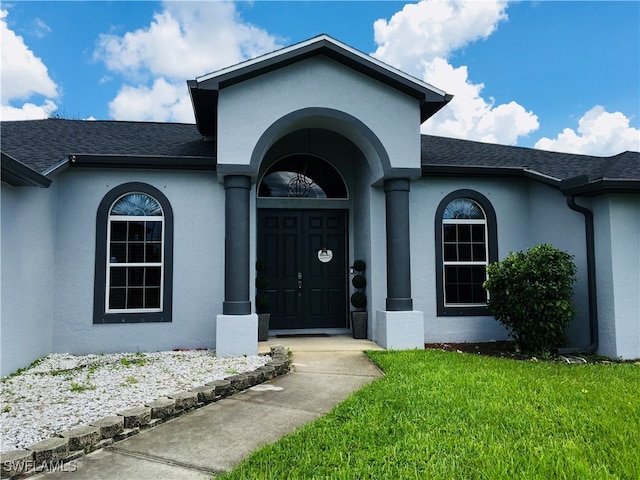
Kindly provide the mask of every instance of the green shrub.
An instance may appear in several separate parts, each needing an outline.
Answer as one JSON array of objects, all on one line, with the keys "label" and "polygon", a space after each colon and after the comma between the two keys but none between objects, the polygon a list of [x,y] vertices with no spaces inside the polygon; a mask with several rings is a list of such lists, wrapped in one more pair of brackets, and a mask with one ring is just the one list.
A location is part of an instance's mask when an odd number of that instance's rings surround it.
[{"label": "green shrub", "polygon": [[354,292],[351,296],[351,302],[352,306],[359,310],[364,308],[367,304],[367,298],[365,294],[361,292]]},{"label": "green shrub", "polygon": [[566,330],[576,311],[572,303],[573,293],[572,285],[576,280],[576,269],[572,255],[545,244],[533,247],[526,252],[512,252],[503,260],[487,266],[488,279],[483,285],[489,292],[488,308],[497,320],[509,329],[510,334],[524,351],[532,353],[550,353],[566,342]]},{"label": "green shrub", "polygon": [[366,268],[366,263],[362,260],[356,260],[353,265],[353,269],[357,272],[364,272]]},{"label": "green shrub", "polygon": [[366,279],[363,275],[359,274],[358,274],[353,277],[352,281],[352,285],[357,289],[364,289],[366,286]]}]

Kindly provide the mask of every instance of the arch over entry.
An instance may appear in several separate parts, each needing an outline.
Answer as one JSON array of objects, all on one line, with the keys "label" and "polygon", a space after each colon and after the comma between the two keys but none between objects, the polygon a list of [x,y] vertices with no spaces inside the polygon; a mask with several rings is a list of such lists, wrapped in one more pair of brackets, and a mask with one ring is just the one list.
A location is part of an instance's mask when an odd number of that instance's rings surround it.
[{"label": "arch over entry", "polygon": [[[250,171],[258,172],[260,164],[270,148],[281,138],[294,131],[306,128],[322,128],[336,132],[346,137],[358,147],[365,155],[373,171],[381,169],[383,177],[391,173],[391,164],[388,153],[381,142],[371,129],[359,119],[342,111],[321,107],[309,107],[289,113],[274,122],[262,135],[258,141],[252,153],[250,164]],[[379,166],[372,163],[376,161],[380,162]]]}]

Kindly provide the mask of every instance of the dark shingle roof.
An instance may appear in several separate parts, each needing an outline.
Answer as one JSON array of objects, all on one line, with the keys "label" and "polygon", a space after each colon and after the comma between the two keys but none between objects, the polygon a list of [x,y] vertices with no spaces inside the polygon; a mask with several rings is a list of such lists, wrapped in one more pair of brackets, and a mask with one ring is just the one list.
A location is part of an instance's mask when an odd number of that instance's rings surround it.
[{"label": "dark shingle roof", "polygon": [[215,144],[204,141],[193,124],[105,121],[91,121],[55,119],[1,122],[1,151],[40,173],[46,172],[49,168],[73,154],[155,157],[215,157]]},{"label": "dark shingle roof", "polygon": [[[166,158],[174,160],[165,165],[182,169],[182,159],[206,159],[206,162],[191,161],[192,166],[215,167],[216,148],[214,142],[205,142],[194,124],[49,119],[45,120],[1,122],[1,146],[5,159],[21,163],[41,174],[46,173],[54,166],[68,159],[69,155],[77,155],[79,164],[83,155],[85,164],[101,165],[101,155],[122,166],[158,165]],[[605,182],[608,188],[613,183],[624,186],[625,191],[640,193],[640,152],[626,152],[610,157],[601,157],[551,152],[527,148],[500,145],[426,135],[421,135],[422,172],[426,175],[476,174],[483,175],[529,176],[561,187],[561,181],[570,181],[577,192],[590,191],[598,181],[601,189]],[[142,157],[151,158],[146,164],[135,160]]]},{"label": "dark shingle roof", "polygon": [[448,167],[471,167],[475,169],[499,169],[517,171],[525,171],[557,181],[566,180],[580,176],[587,176],[590,181],[604,178],[620,180],[640,180],[640,152],[626,152],[610,157],[602,157],[545,151],[528,148],[508,146],[426,135],[422,135],[421,143],[422,171],[444,171]]}]

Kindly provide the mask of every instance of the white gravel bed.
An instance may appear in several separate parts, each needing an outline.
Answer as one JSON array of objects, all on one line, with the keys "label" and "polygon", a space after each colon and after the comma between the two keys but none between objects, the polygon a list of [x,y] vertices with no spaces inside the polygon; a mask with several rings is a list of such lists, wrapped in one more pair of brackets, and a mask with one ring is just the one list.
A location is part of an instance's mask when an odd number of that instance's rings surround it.
[{"label": "white gravel bed", "polygon": [[52,354],[34,363],[31,367],[11,376],[0,379],[0,452],[23,448],[53,436],[60,432],[115,414],[129,408],[142,406],[147,402],[175,393],[183,392],[206,383],[239,373],[255,370],[269,361],[269,356],[253,356],[230,358],[217,358],[212,351],[195,350],[147,353],[106,354],[78,356],[67,354]]}]

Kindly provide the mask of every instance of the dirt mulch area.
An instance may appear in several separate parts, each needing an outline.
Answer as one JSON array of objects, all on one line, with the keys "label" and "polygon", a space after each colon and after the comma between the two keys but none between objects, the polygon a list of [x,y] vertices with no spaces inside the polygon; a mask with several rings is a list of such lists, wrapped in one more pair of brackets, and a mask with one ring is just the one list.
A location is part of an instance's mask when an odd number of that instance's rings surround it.
[{"label": "dirt mulch area", "polygon": [[494,342],[464,343],[429,343],[425,344],[425,349],[433,349],[458,352],[463,353],[469,353],[504,358],[524,359],[528,357],[517,352],[515,343],[510,341],[496,341]]},{"label": "dirt mulch area", "polygon": [[605,357],[597,356],[592,354],[588,355],[580,354],[562,356],[558,355],[546,356],[542,358],[521,353],[516,348],[515,342],[511,341],[496,341],[494,342],[462,343],[429,343],[425,344],[425,349],[435,349],[439,350],[482,355],[515,360],[542,361],[561,363],[574,363],[578,364],[591,363],[616,363],[616,361]]}]

